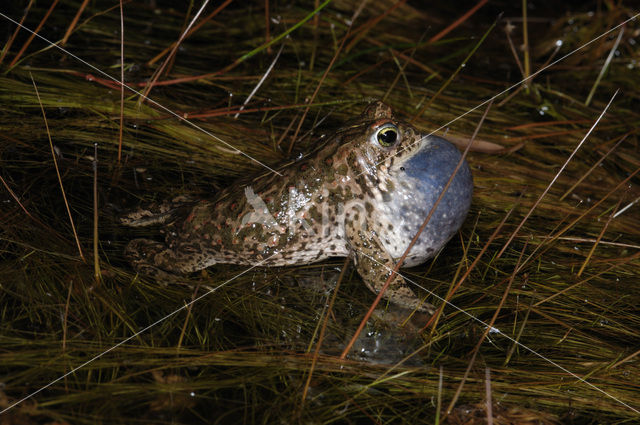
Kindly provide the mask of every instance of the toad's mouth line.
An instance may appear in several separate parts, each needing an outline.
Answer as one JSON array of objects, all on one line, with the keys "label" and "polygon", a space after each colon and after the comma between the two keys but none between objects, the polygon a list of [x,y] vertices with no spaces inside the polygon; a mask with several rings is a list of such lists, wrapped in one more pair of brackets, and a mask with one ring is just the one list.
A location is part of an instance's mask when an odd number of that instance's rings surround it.
[{"label": "toad's mouth line", "polygon": [[[203,298],[228,284],[267,261],[270,257],[251,266],[242,272],[222,283],[140,330],[47,384],[1,410],[0,415],[41,392],[56,383],[157,325],[192,305]],[[0,16],[16,25],[104,76],[139,95],[160,108],[237,152],[272,172],[281,175],[277,171],[249,155],[243,152],[217,136],[132,88],[121,81],[96,67],[1,12]],[[414,143],[422,143],[425,139],[485,105],[525,82],[530,80],[539,74],[593,43],[640,16],[640,12],[606,31],[525,78],[514,84],[422,137]],[[489,333],[499,333],[514,343],[536,355],[568,374],[635,412],[640,414],[639,411],[578,376],[567,369],[507,335],[498,329],[492,327]],[[489,327],[489,325],[466,311],[447,301],[408,278],[398,273],[408,281],[436,297],[484,326]],[[396,154],[410,147],[411,145],[399,150]]]}]

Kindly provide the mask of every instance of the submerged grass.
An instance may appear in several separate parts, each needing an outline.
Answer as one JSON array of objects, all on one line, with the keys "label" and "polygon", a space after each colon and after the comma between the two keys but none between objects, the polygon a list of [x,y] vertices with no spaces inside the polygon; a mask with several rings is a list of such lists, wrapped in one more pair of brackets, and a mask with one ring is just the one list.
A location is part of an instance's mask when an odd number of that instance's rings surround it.
[{"label": "submerged grass", "polygon": [[[449,301],[467,313],[447,305],[435,325],[407,327],[405,339],[387,339],[388,348],[413,353],[414,363],[396,358],[389,364],[337,358],[373,299],[355,273],[347,273],[329,317],[325,339],[307,390],[306,384],[328,295],[307,288],[334,279],[342,259],[302,267],[245,271],[242,267],[218,266],[166,286],[135,275],[121,252],[127,241],[150,231],[123,229],[113,217],[128,207],[181,194],[207,196],[239,177],[268,170],[130,91],[125,91],[122,161],[118,162],[120,91],[114,82],[36,37],[16,60],[30,34],[0,17],[4,23],[0,85],[0,175],[2,179],[0,225],[0,411],[133,335],[137,335],[0,415],[0,423],[405,423],[480,423],[487,420],[487,379],[490,375],[493,423],[634,423],[640,408],[640,218],[638,201],[638,65],[637,20],[628,22],[606,71],[601,72],[621,30],[615,30],[531,79],[525,90],[496,99],[478,135],[479,146],[469,157],[475,181],[473,208],[464,227],[435,260],[404,273],[442,298],[465,274],[509,209],[514,211]],[[306,105],[337,51],[360,2],[344,0],[327,3],[226,2],[206,7],[204,14],[223,9],[183,40],[149,97],[272,168],[313,151],[320,138],[360,111],[368,99],[384,98],[398,114],[426,132],[440,127],[523,78],[504,31],[508,31],[520,61],[529,56],[530,73],[579,47],[639,12],[622,3],[600,2],[573,7],[543,2],[527,13],[528,43],[523,43],[521,5],[503,1],[484,5],[444,35],[437,34],[474,6],[442,5],[436,10],[391,1],[367,2],[321,86],[295,141],[291,141]],[[200,5],[177,7],[163,2],[123,2],[125,82],[140,91],[165,59],[154,57],[178,40]],[[69,2],[56,5],[38,33],[54,42],[63,38],[80,8],[84,8],[63,48],[111,75],[120,75],[120,15],[113,2]],[[93,265],[80,260],[47,140],[47,132],[30,74],[37,85],[71,211],[83,250],[88,253],[93,241],[93,148],[98,142],[99,250],[102,280],[94,280]],[[507,247],[498,254],[617,90],[621,90],[613,105]],[[5,7],[0,12],[34,30],[52,5],[24,1]],[[491,331],[479,350],[453,410],[446,412],[486,327],[465,313],[489,323],[513,274],[513,282],[493,326],[522,345]],[[236,120],[234,115],[274,60],[265,43],[292,29],[274,69]],[[463,140],[472,134],[485,109],[481,108],[446,126],[449,137]],[[623,403],[596,391],[525,347],[566,368]],[[379,343],[393,330],[382,321],[371,332]],[[193,300],[197,302],[142,333],[135,334]],[[481,45],[479,40],[503,10],[504,14]],[[485,142],[497,144],[502,150],[484,154]],[[319,5],[323,11],[296,28]],[[269,6],[270,32],[265,29],[265,4]],[[420,335],[414,346],[404,341]],[[624,137],[623,141],[591,170]]]}]

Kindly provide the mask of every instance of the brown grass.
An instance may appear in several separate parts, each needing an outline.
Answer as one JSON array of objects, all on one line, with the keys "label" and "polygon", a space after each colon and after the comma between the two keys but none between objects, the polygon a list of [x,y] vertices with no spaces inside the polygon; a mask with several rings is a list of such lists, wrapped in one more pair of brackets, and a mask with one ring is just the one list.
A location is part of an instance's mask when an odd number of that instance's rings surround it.
[{"label": "brown grass", "polygon": [[[69,52],[112,76],[119,76],[123,47],[125,83],[142,92],[201,4],[169,7],[169,2],[123,2],[124,42],[121,46],[119,5],[109,2],[18,3],[0,11],[53,42],[64,38],[66,53],[2,18],[0,93],[0,409],[0,423],[166,423],[487,423],[487,410],[494,424],[631,423],[638,418],[640,385],[640,216],[637,66],[640,59],[637,21],[628,21],[616,47],[621,28],[597,37],[639,12],[619,2],[594,2],[576,8],[544,1],[523,15],[520,2],[453,2],[423,9],[418,2],[369,1],[350,27],[346,24],[362,1],[343,0],[327,3],[227,2],[208,6],[149,91],[153,100],[271,168],[312,151],[319,138],[362,110],[367,100],[384,97],[399,115],[427,133],[441,127],[463,141],[473,133],[485,109],[478,106],[530,73],[532,80],[496,98],[476,138],[492,148],[469,153],[476,186],[472,210],[460,233],[434,261],[401,273],[432,292],[426,299],[443,309],[431,322],[417,318],[399,330],[404,318],[391,322],[376,315],[356,345],[366,351],[373,341],[389,352],[363,355],[359,350],[341,361],[338,355],[375,298],[348,269],[324,327],[320,321],[330,295],[307,288],[335,280],[342,258],[297,268],[253,269],[217,290],[218,285],[245,271],[242,267],[218,266],[166,286],[135,275],[121,252],[127,241],[150,231],[123,229],[114,217],[125,208],[182,194],[207,196],[239,177],[269,171],[151,102],[140,103],[138,95],[72,57]],[[93,268],[79,257],[73,231],[84,251],[97,241],[101,280],[97,285]],[[239,109],[283,44],[282,57],[244,110]],[[620,93],[571,160],[566,161],[618,89]],[[70,224],[48,141],[49,134],[74,225]],[[97,198],[93,194],[94,143],[98,143]],[[94,199],[99,206],[98,239],[94,239]],[[48,132],[30,74],[34,79],[47,120]],[[121,156],[119,160],[120,114],[123,122]],[[313,354],[322,327],[322,348]],[[589,42],[585,47],[557,62],[553,62]]]}]

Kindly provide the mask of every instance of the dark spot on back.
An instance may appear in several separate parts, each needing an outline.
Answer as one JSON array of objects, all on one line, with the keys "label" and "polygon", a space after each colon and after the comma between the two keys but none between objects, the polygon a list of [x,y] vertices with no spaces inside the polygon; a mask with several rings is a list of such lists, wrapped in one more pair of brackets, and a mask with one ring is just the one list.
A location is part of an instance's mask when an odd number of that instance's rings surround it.
[{"label": "dark spot on back", "polygon": [[367,201],[366,203],[365,201],[365,208],[368,213],[371,213],[373,211],[373,207],[371,203]]}]

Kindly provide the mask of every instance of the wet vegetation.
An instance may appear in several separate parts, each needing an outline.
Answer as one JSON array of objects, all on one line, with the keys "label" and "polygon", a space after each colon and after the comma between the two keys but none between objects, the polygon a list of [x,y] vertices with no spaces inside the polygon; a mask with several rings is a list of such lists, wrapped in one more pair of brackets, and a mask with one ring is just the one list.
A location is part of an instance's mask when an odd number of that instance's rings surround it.
[{"label": "wet vegetation", "polygon": [[[634,423],[640,415],[640,302],[639,107],[640,28],[632,2],[450,2],[428,7],[423,2],[338,0],[322,2],[226,1],[207,4],[200,14],[201,2],[137,1],[115,1],[24,1],[0,7],[0,240],[0,424],[193,423],[443,423],[549,424]],[[462,230],[432,262],[403,271],[440,311],[434,317],[390,318],[377,312],[346,359],[339,356],[375,298],[349,266],[339,279],[343,258],[301,267],[266,269],[220,265],[164,285],[134,273],[122,252],[126,242],[158,230],[123,228],[115,218],[128,208],[181,195],[207,197],[236,179],[274,168],[313,152],[323,138],[375,99],[384,99],[400,117],[426,133],[444,134],[463,149],[477,129],[469,160],[476,184],[472,209]],[[128,88],[120,91],[121,71]],[[336,295],[330,290],[340,280]]]}]

